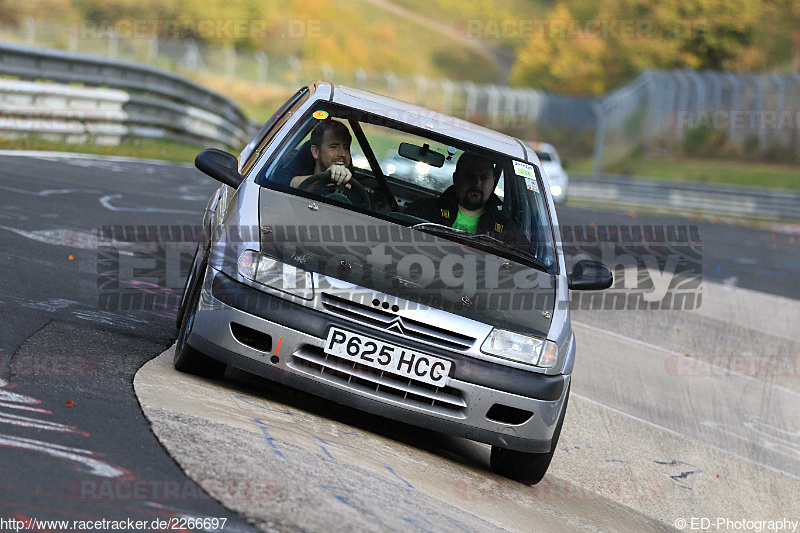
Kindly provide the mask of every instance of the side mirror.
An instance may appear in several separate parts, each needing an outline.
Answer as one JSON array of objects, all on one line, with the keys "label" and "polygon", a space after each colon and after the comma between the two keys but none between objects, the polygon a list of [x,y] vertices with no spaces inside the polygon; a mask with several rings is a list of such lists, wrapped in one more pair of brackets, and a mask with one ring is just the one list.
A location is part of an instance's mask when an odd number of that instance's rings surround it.
[{"label": "side mirror", "polygon": [[236,189],[244,178],[238,171],[238,160],[234,155],[218,149],[209,148],[204,150],[198,154],[195,160],[195,166],[204,173],[218,181],[219,181]]},{"label": "side mirror", "polygon": [[571,290],[601,290],[609,288],[613,283],[613,275],[609,268],[600,262],[587,259],[577,261],[568,277],[568,285]]},{"label": "side mirror", "polygon": [[567,169],[568,165],[568,161],[566,160],[561,160],[561,165],[563,169]]}]

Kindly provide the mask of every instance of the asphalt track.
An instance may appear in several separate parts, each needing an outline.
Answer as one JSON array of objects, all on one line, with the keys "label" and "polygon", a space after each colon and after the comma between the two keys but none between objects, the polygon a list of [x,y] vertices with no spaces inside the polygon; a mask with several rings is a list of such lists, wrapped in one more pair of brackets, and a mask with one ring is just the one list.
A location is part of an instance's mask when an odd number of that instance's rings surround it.
[{"label": "asphalt track", "polygon": [[[215,384],[172,373],[161,357],[146,367],[151,402],[144,407],[157,434],[182,467],[231,508],[244,513],[261,512],[260,527],[319,530],[320,515],[335,519],[333,530],[365,523],[372,529],[439,529],[455,522],[476,530],[494,527],[523,530],[564,524],[564,529],[664,528],[678,518],[724,511],[739,519],[798,518],[798,373],[718,375],[695,370],[693,375],[673,375],[677,357],[723,355],[798,356],[798,340],[790,326],[797,323],[800,294],[800,233],[795,228],[761,229],[696,221],[703,238],[703,279],[717,282],[698,312],[576,312],[573,317],[581,349],[570,415],[546,485],[551,492],[519,493],[520,488],[487,473],[485,448],[465,441],[394,427],[372,417],[329,406],[237,373]],[[228,518],[224,531],[253,530],[244,520],[214,501],[183,473],[151,433],[131,385],[135,371],[154,356],[168,350],[174,339],[174,296],[180,289],[179,268],[170,262],[165,280],[129,283],[159,269],[157,251],[149,261],[134,257],[136,249],[109,252],[97,244],[95,230],[106,225],[194,225],[215,184],[194,169],[173,165],[80,158],[0,157],[0,250],[2,334],[0,338],[0,454],[0,517],[85,520],[195,516]],[[560,210],[561,224],[688,224],[685,219],[567,209]],[[117,290],[172,297],[166,305],[137,310],[110,309],[102,295]],[[303,430],[320,432],[301,444],[286,427],[301,417]],[[404,504],[393,507],[402,479],[420,489],[419,494],[404,493]],[[253,418],[275,425],[278,436],[271,442]],[[269,476],[243,475],[243,468],[272,465]],[[387,454],[357,467],[357,459],[374,448]],[[522,499],[526,512],[505,505],[507,499]],[[315,439],[328,438],[327,460]],[[271,446],[284,441],[298,455]],[[340,491],[376,486],[357,495]],[[424,475],[428,464],[435,464],[433,477]],[[187,266],[191,254],[177,259]]]}]

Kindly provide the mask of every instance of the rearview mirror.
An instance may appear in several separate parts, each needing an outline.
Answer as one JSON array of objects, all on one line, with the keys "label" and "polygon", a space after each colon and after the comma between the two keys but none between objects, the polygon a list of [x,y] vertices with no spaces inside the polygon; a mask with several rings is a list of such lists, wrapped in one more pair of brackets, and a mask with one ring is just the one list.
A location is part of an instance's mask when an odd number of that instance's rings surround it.
[{"label": "rearview mirror", "polygon": [[195,160],[195,166],[204,173],[226,185],[237,189],[244,177],[238,172],[238,160],[234,155],[218,149],[210,148],[204,150],[198,154]]},{"label": "rearview mirror", "polygon": [[609,288],[613,283],[613,275],[608,267],[600,262],[587,259],[577,261],[568,277],[568,284],[570,289],[575,290],[601,290]]},{"label": "rearview mirror", "polygon": [[444,165],[445,159],[445,155],[430,149],[430,147],[427,143],[420,147],[412,144],[404,142],[400,144],[398,151],[399,155],[414,161],[422,162],[434,167],[440,168]]}]

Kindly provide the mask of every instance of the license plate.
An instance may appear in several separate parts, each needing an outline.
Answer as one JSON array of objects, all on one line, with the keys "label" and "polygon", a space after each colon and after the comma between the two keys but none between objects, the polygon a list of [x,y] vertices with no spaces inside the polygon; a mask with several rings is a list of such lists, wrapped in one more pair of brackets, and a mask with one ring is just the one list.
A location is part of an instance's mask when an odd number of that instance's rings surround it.
[{"label": "license plate", "polygon": [[437,357],[420,353],[395,345],[365,336],[336,328],[330,328],[324,348],[325,353],[387,372],[420,381],[438,387],[445,386],[452,362]]}]

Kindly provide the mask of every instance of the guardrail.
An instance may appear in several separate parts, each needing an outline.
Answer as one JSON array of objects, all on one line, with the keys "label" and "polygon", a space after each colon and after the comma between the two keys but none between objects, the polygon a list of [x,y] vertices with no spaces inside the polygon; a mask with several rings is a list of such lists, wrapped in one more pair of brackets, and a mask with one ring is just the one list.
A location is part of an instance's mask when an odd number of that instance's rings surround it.
[{"label": "guardrail", "polygon": [[646,208],[674,212],[776,221],[800,222],[800,193],[787,190],[775,190],[717,185],[713,187],[690,183],[638,179],[628,176],[605,174],[570,174],[568,201],[575,204],[609,205],[636,208]]},{"label": "guardrail", "polygon": [[[98,133],[99,125],[113,126],[117,139],[127,136],[168,138],[200,145],[220,145],[238,148],[247,143],[255,129],[239,107],[229,99],[175,74],[141,64],[55,50],[0,43],[0,74],[17,77],[22,80],[57,82],[64,84],[81,83],[81,87],[48,83],[28,83],[6,80],[0,86],[0,114],[6,133],[18,125],[18,133],[37,133],[50,136],[61,134],[75,141],[82,135],[103,142],[114,142],[114,135],[105,136]],[[114,117],[107,108],[114,102],[122,102],[121,109],[114,108]],[[32,120],[25,122],[25,117],[48,117],[53,122]],[[68,115],[67,126],[57,122],[60,113]],[[88,104],[94,98],[95,105]]]}]

